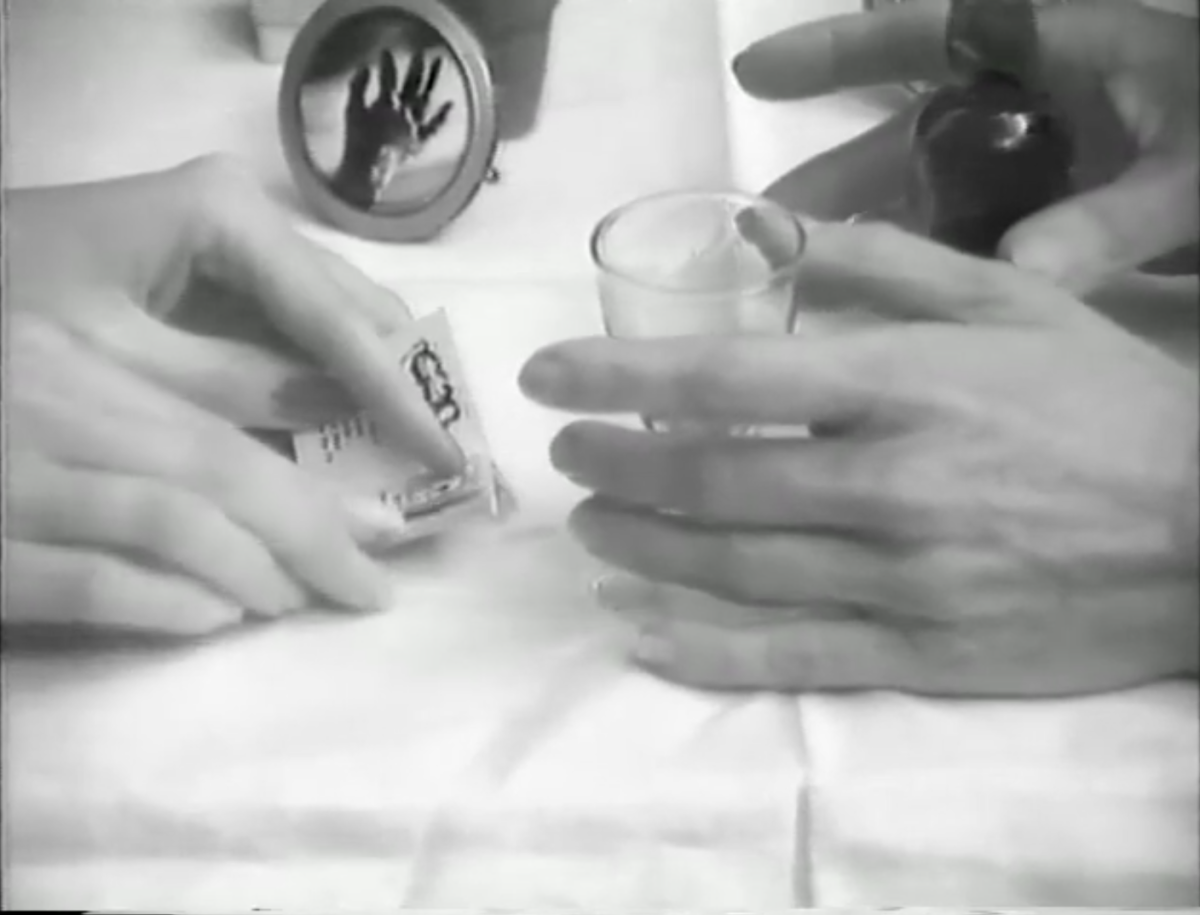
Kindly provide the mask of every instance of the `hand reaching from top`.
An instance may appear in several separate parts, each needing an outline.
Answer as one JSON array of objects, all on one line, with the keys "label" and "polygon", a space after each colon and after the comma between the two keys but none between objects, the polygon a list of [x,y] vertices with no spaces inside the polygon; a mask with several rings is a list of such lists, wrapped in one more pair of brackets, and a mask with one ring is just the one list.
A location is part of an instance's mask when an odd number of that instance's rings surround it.
[{"label": "hand reaching from top", "polygon": [[[1050,5],[1038,11],[1044,87],[1066,114],[1075,133],[1081,193],[1017,224],[1004,239],[1000,253],[1019,265],[1047,275],[1076,292],[1089,292],[1112,276],[1195,244],[1200,230],[1196,201],[1200,195],[1200,40],[1194,19],[1113,0],[1091,0],[1085,3]],[[734,63],[735,74],[749,93],[764,99],[805,98],[856,87],[908,81],[943,82],[950,77],[943,43],[948,0],[912,0],[873,12],[844,15],[787,29],[747,48]],[[886,203],[901,193],[909,127],[913,108],[836,149],[803,164],[776,182],[768,193],[788,205],[819,218],[839,220]],[[1162,267],[1173,272],[1197,272],[1194,246]]]}]

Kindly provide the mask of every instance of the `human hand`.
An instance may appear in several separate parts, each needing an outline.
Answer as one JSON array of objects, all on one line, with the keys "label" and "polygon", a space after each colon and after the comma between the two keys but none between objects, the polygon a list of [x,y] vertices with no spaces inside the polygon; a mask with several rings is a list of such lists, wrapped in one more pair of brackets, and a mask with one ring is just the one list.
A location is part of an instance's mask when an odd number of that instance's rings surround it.
[{"label": "human hand", "polygon": [[337,256],[297,234],[250,176],[225,157],[207,157],[164,172],[92,184],[6,192],[8,241],[7,307],[52,319],[100,354],[239,426],[269,429],[308,428],[357,408],[366,409],[393,446],[450,475],[462,468],[463,456],[409,381],[397,369],[383,338],[410,318],[405,305]]},{"label": "human hand", "polygon": [[344,153],[331,182],[339,194],[350,202],[369,207],[377,203],[385,193],[397,170],[405,161],[419,155],[425,143],[443,128],[453,108],[453,101],[444,101],[431,115],[429,108],[443,65],[443,58],[439,56],[426,68],[425,50],[418,48],[412,52],[404,80],[400,85],[396,59],[391,50],[381,50],[379,58],[379,89],[373,102],[366,101],[372,70],[367,66],[360,67],[351,79],[346,110]]},{"label": "human hand", "polygon": [[331,489],[225,422],[104,357],[53,319],[20,311],[9,319],[6,361],[5,624],[56,626],[61,624],[157,634],[198,635],[234,625],[245,617],[272,617],[321,602],[358,610],[385,609],[391,590],[386,576],[358,547],[355,540],[370,535],[368,507],[343,503]]},{"label": "human hand", "polygon": [[[1082,4],[1052,4],[1038,10],[1044,83],[1076,134],[1078,195],[1021,222],[1003,239],[1001,255],[1083,294],[1110,277],[1171,254],[1155,267],[1166,272],[1197,272],[1195,243],[1200,232],[1196,201],[1200,193],[1200,81],[1198,74],[1198,36],[1194,19],[1117,0],[1095,0]],[[876,11],[839,16],[786,30],[748,47],[733,64],[742,87],[763,99],[805,98],[857,87],[911,81],[945,82],[950,76],[943,43],[948,0],[913,0]],[[766,194],[790,207],[824,220],[840,219],[887,204],[902,195],[909,132],[919,102],[853,140],[802,165],[776,181]]]},{"label": "human hand", "polygon": [[[552,462],[571,479],[596,493],[572,515],[572,528],[590,552],[618,567],[757,607],[754,617],[707,624],[670,605],[636,608],[647,617],[639,656],[645,665],[672,679],[701,686],[791,689],[886,688],[949,695],[1051,695],[1105,690],[1198,671],[1197,492],[1198,388],[1196,375],[1119,329],[1054,285],[1000,262],[971,258],[884,225],[814,227],[799,280],[801,301],[831,311],[865,304],[885,320],[824,336],[573,341],[553,346],[531,358],[520,379],[529,396],[552,407],[581,412],[625,412],[720,426],[810,426],[813,438],[733,438],[645,432],[587,420],[568,425],[553,443]],[[778,608],[778,616],[762,624],[762,607]]]}]

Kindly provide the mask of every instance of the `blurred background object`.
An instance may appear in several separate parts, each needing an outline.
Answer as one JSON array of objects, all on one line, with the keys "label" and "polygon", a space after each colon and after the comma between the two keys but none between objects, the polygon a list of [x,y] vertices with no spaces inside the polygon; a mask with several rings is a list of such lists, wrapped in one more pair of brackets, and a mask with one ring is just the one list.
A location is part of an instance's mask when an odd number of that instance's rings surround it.
[{"label": "blurred background object", "polygon": [[[1179,14],[1197,17],[1200,6],[1196,0],[1125,0],[1131,3],[1140,3],[1145,6]],[[863,8],[869,11],[905,2],[910,0],[862,0]],[[932,87],[922,83],[911,83],[904,86],[916,94]],[[1035,0],[1035,6],[1049,5],[1064,2],[1069,0]]]},{"label": "blurred background object", "polygon": [[[560,0],[441,0],[444,5],[471,26],[486,49],[496,93],[499,136],[502,141],[516,139],[528,134],[535,124],[542,95],[554,15]],[[322,0],[249,0],[260,57],[268,63],[282,63],[300,27],[322,4]],[[355,40],[374,41],[374,36],[348,33],[346,45],[331,51],[328,66],[336,72],[340,63],[360,57],[364,49]]]}]

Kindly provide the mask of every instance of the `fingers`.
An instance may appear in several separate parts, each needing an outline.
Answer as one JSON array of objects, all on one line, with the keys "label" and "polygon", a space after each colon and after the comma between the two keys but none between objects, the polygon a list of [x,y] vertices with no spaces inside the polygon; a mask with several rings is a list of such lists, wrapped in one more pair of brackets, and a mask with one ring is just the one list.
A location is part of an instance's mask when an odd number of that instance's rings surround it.
[{"label": "fingers", "polygon": [[402,106],[412,108],[415,112],[419,112],[422,106],[423,99],[421,90],[425,75],[424,54],[421,50],[414,50],[411,56],[402,87],[400,91],[399,100]]},{"label": "fingers", "polygon": [[1107,77],[1143,69],[1148,61],[1181,62],[1166,79],[1195,81],[1195,69],[1186,62],[1196,54],[1195,18],[1181,18],[1179,14],[1155,8],[1153,3],[1129,3],[1122,0],[1090,0],[1086,3],[1044,3],[1038,13],[1038,26],[1046,85],[1056,87],[1078,77],[1081,72],[1094,79],[1097,74]]},{"label": "fingers", "polygon": [[1193,155],[1146,158],[1111,184],[1069,199],[1025,220],[1008,232],[1001,244],[1000,254],[1020,267],[1039,273],[1078,293],[1090,292],[1108,279],[1193,241],[1200,233],[1200,218],[1195,201],[1200,197],[1200,166]]},{"label": "fingers", "polygon": [[973,324],[1040,324],[1073,322],[1087,313],[1082,305],[1002,263],[967,255],[883,223],[855,225],[823,225],[810,231],[806,258],[796,284],[800,301],[825,309],[864,306],[885,317]]},{"label": "fingers", "polygon": [[242,427],[284,429],[307,429],[356,412],[356,403],[341,384],[310,365],[246,343],[212,338],[177,330],[134,308],[104,313],[101,320],[83,328],[91,343],[117,362],[158,383],[203,408]]},{"label": "fingers", "polygon": [[900,198],[904,194],[910,130],[914,113],[921,105],[915,101],[912,106],[844,144],[806,161],[778,179],[763,194],[793,211],[824,221],[844,221],[857,214],[872,211]]},{"label": "fingers", "polygon": [[918,535],[924,528],[923,487],[915,478],[899,489],[898,474],[881,449],[860,441],[848,442],[840,438],[792,440],[713,438],[699,440],[689,435],[645,432],[588,421],[568,425],[551,444],[553,466],[578,485],[629,506],[674,513],[709,524],[746,528],[804,528],[902,537]]},{"label": "fingers", "polygon": [[22,540],[125,555],[130,561],[145,560],[197,581],[202,587],[258,614],[271,617],[306,605],[306,593],[280,568],[264,545],[201,496],[153,480],[64,468],[27,455],[9,463],[8,530]]},{"label": "fingers", "polygon": [[666,420],[676,419],[769,425],[802,425],[821,422],[855,425],[884,414],[879,401],[894,394],[876,381],[888,341],[865,333],[850,339],[846,337],[802,342],[788,337],[686,337],[638,340],[605,338],[582,339],[552,345],[539,351],[525,365],[518,381],[524,393],[535,401],[554,408],[585,413],[634,413]]},{"label": "fingers", "polygon": [[608,500],[593,498],[582,504],[571,516],[571,529],[589,551],[606,562],[659,581],[672,582],[740,603],[777,606],[824,604],[889,609],[897,602],[896,582],[903,580],[896,572],[898,559],[875,545],[830,534],[719,529],[680,518],[623,508]]},{"label": "fingers", "polygon": [[437,85],[443,64],[443,58],[438,57],[433,60],[423,85],[420,90],[421,110],[424,111]]},{"label": "fingers", "polygon": [[353,308],[372,324],[377,333],[385,336],[398,331],[413,320],[412,312],[406,302],[392,291],[376,284],[345,259],[324,246],[310,242],[310,257],[320,264],[329,282],[337,291],[337,300]]},{"label": "fingers", "polygon": [[386,575],[354,543],[342,507],[332,502],[320,483],[278,455],[234,429],[217,425],[168,424],[131,417],[98,414],[46,395],[29,394],[11,422],[49,458],[74,467],[154,479],[193,492],[220,507],[229,518],[265,544],[290,576],[340,606],[370,611],[386,609],[390,603],[390,583]]},{"label": "fingers", "polygon": [[[13,415],[24,418],[29,410],[38,411],[42,400],[55,399],[68,417],[73,409],[94,420],[109,421],[117,428],[130,417],[172,429],[187,428],[190,434],[239,437],[239,432],[186,399],[177,398],[82,345],[55,323],[21,312],[9,319],[10,365],[13,377],[19,379],[21,395],[15,399],[23,409]],[[323,481],[303,475],[299,478],[307,500],[319,503],[336,499],[353,538],[366,546],[377,541],[393,542],[397,535],[397,522],[393,514],[381,512],[375,503],[344,499]],[[295,460],[288,433],[271,430],[258,430],[270,449],[286,456],[291,467]],[[312,406],[308,392],[281,390],[281,399],[296,398],[308,409]],[[28,404],[29,396],[36,393],[38,403]]]},{"label": "fingers", "polygon": [[949,0],[911,0],[900,4],[890,4],[872,12],[842,15],[790,28],[751,45],[734,60],[733,70],[744,90],[757,97],[767,99],[805,98],[856,87],[910,81],[944,81],[950,76],[944,46],[944,32]]},{"label": "fingers", "polygon": [[[807,98],[852,88],[913,81],[946,82],[951,76],[945,50],[945,29],[950,0],[909,0],[868,12],[846,14],[804,24],[780,32],[750,46],[734,60],[733,70],[744,90],[763,99]],[[1048,4],[1038,13],[1038,28],[1050,86],[1072,71],[1099,67],[1106,75],[1181,42],[1178,16],[1114,0],[1090,0],[1085,4]]]},{"label": "fingers", "polygon": [[352,112],[359,112],[365,109],[366,105],[365,97],[370,78],[370,70],[366,67],[362,67],[355,71],[350,84],[349,95],[347,105]]},{"label": "fingers", "polygon": [[380,52],[379,66],[380,70],[380,91],[379,100],[381,104],[391,107],[395,104],[395,95],[399,79],[396,60],[391,51],[385,49]]},{"label": "fingers", "polygon": [[451,101],[445,101],[438,109],[432,118],[418,129],[419,138],[423,141],[435,135],[443,126],[448,118],[454,103]]},{"label": "fingers", "polygon": [[378,307],[396,308],[390,296],[366,278],[346,271],[331,273],[326,257],[313,256],[314,244],[300,236],[266,200],[257,185],[226,166],[209,164],[203,177],[193,179],[204,192],[196,216],[203,228],[196,257],[203,272],[255,297],[274,322],[335,376],[377,423],[386,438],[397,450],[412,454],[435,471],[450,474],[460,471],[466,460],[450,434],[440,426],[415,385],[398,369],[385,341],[358,308],[348,306],[346,299],[376,301]]},{"label": "fingers", "polygon": [[[547,406],[580,412],[635,413],[660,419],[694,419],[766,425],[832,424],[840,428],[876,424],[904,425],[951,392],[918,387],[921,374],[906,363],[904,344],[915,331],[892,326],[833,337],[795,339],[786,337],[618,339],[577,340],[553,345],[536,353],[524,366],[518,383],[529,397]],[[927,322],[1084,327],[1096,323],[1096,315],[1076,299],[1045,282],[999,262],[971,257],[882,224],[857,226],[827,225],[810,230],[797,293],[806,306],[849,310],[865,307],[882,316]]]},{"label": "fingers", "polygon": [[5,624],[61,624],[107,627],[185,636],[204,635],[239,624],[244,612],[232,600],[208,589],[193,579],[155,570],[115,556],[78,548],[25,542],[5,537],[4,616]]},{"label": "fingers", "polygon": [[675,619],[662,619],[643,630],[634,652],[635,660],[654,673],[692,687],[723,690],[764,690],[787,691],[871,689],[881,688],[918,690],[922,681],[922,660],[904,634],[883,624],[863,619],[821,619],[799,618],[751,628],[734,629]]}]

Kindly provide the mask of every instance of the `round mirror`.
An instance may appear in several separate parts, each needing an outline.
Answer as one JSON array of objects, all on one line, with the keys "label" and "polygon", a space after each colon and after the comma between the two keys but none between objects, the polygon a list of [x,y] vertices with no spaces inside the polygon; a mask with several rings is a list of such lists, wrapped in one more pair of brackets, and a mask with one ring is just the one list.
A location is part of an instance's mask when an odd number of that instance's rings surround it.
[{"label": "round mirror", "polygon": [[401,242],[425,240],[439,233],[469,203],[489,173],[497,139],[493,89],[484,49],[471,27],[438,0],[327,0],[304,25],[293,43],[285,65],[279,105],[280,127],[286,159],[302,195],[317,214],[341,229],[370,239]]}]

